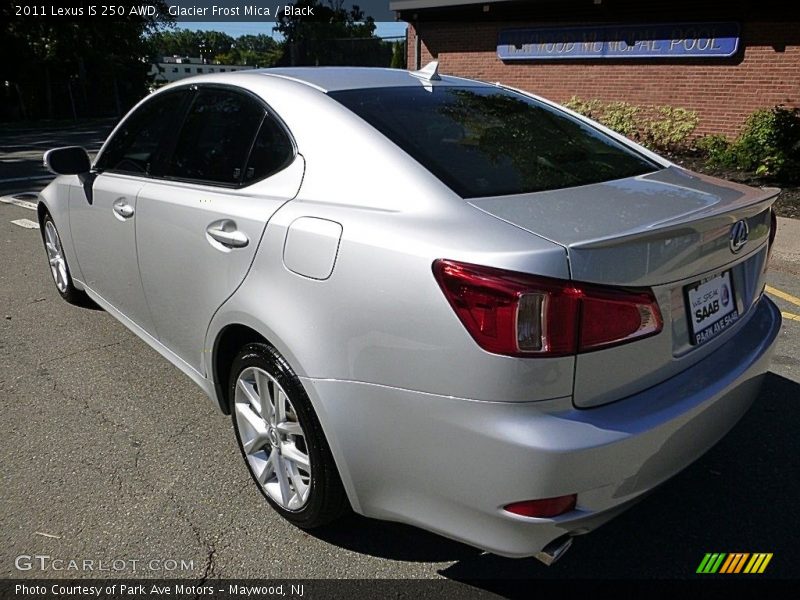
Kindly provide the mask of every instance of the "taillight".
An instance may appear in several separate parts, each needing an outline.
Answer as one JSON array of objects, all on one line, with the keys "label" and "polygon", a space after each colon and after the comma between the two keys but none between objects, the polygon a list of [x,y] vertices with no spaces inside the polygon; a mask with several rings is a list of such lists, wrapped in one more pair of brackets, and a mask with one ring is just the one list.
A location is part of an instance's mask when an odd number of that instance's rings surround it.
[{"label": "taillight", "polygon": [[648,290],[629,291],[524,274],[448,260],[436,260],[433,265],[434,274],[446,297],[461,321],[480,347],[490,352],[512,356],[560,356],[600,349],[658,333],[664,325],[653,293]]},{"label": "taillight", "polygon": [[608,289],[580,284],[582,289],[580,323],[579,352],[597,349],[652,335],[661,331],[663,325],[662,318],[655,299],[651,291],[632,292]]}]

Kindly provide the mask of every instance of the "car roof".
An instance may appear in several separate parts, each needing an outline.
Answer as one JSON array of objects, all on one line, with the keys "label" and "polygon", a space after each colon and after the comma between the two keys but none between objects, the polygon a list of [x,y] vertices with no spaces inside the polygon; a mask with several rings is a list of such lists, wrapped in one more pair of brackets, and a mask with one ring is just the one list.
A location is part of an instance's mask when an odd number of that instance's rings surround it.
[{"label": "car roof", "polygon": [[414,87],[418,86],[435,87],[480,87],[489,85],[485,83],[457,77],[441,75],[439,80],[431,80],[415,75],[410,71],[399,69],[367,67],[287,67],[279,68],[259,69],[235,72],[238,76],[245,75],[278,77],[300,82],[325,92],[330,92],[355,89],[395,87]]}]

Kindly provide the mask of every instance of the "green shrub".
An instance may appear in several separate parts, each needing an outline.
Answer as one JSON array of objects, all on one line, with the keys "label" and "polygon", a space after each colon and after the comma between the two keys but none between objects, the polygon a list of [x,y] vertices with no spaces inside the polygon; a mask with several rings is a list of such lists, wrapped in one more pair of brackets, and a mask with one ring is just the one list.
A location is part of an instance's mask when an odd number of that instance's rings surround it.
[{"label": "green shrub", "polygon": [[728,139],[721,135],[717,134],[702,136],[696,142],[696,147],[702,154],[706,156],[708,163],[713,166],[726,166],[728,167],[735,166],[730,149],[732,144]]},{"label": "green shrub", "polygon": [[[752,171],[759,175],[774,176],[787,181],[800,181],[800,109],[791,109],[781,106],[756,110],[748,117],[738,138],[732,142],[720,135],[708,135],[697,140],[695,145],[707,158],[710,165]],[[596,99],[587,100],[574,96],[563,105],[581,114],[597,121],[619,133],[657,151],[674,152],[688,149],[690,141],[699,121],[697,113],[684,108],[667,106],[641,107],[624,102],[603,102]]]},{"label": "green shrub", "polygon": [[619,133],[632,139],[639,139],[641,136],[641,109],[626,102],[618,101],[609,103],[604,106],[602,114],[599,120],[602,124]]},{"label": "green shrub", "polygon": [[581,99],[576,96],[572,96],[568,101],[564,103],[564,106],[586,117],[597,120],[601,113],[602,108],[602,104],[598,99],[586,100]]},{"label": "green shrub", "polygon": [[566,107],[582,115],[592,119],[626,136],[636,138],[639,130],[638,124],[640,108],[621,101],[605,103],[597,99],[585,100],[573,95],[564,105]]},{"label": "green shrub", "polygon": [[685,147],[689,138],[696,128],[699,121],[696,111],[667,106],[660,106],[655,108],[655,114],[647,119],[642,124],[642,138],[645,145],[657,150],[673,151]]},{"label": "green shrub", "polygon": [[670,151],[681,149],[686,145],[698,122],[697,114],[693,111],[669,106],[641,107],[620,101],[604,103],[596,99],[586,100],[573,96],[564,106],[597,121],[628,138],[638,141],[655,150]]},{"label": "green shrub", "polygon": [[800,180],[800,110],[777,106],[757,110],[748,117],[737,139],[730,143],[721,136],[708,136],[698,142],[698,148],[705,153],[710,166],[723,166],[754,172],[758,175],[772,176],[787,180]]},{"label": "green shrub", "polygon": [[777,106],[770,109],[757,110],[748,117],[739,136],[732,147],[737,166],[742,169],[754,171],[759,175],[768,175],[783,176],[790,175],[790,170],[795,172],[800,164],[800,110]]}]

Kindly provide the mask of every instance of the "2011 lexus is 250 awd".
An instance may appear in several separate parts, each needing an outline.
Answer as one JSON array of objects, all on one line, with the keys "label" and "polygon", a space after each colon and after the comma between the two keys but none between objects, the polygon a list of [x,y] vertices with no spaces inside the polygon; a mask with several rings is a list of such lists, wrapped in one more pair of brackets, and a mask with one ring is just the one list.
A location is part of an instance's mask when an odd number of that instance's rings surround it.
[{"label": "2011 lexus is 250 awd", "polygon": [[265,498],[284,518],[305,529],[325,524],[349,509],[371,517],[410,523],[501,555],[555,560],[576,535],[593,530],[698,458],[732,428],[756,397],[780,326],[780,314],[762,292],[776,223],[771,207],[778,189],[756,189],[689,172],[583,117],[540,98],[504,86],[439,75],[435,63],[418,72],[359,68],[289,68],[200,76],[166,86],[136,105],[111,134],[92,165],[81,147],[50,150],[44,161],[59,177],[41,193],[38,218],[58,293],[71,302],[89,296],[196,382],[231,419],[245,462]]}]

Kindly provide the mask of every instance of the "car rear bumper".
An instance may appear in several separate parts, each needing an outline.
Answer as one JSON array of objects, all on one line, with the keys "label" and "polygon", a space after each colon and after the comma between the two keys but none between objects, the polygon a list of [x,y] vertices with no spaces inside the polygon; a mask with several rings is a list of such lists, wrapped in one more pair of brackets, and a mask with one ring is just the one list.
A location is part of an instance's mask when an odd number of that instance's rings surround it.
[{"label": "car rear bumper", "polygon": [[[303,378],[322,423],[355,510],[368,516],[410,523],[504,556],[532,556],[553,540],[567,534],[585,534],[613,517],[647,492],[688,466],[735,426],[757,396],[781,324],[780,313],[768,298],[762,297],[745,326],[724,346],[677,376],[643,392],[597,408],[575,409],[570,397],[540,402],[487,402],[435,395],[373,384]],[[525,518],[506,513],[501,507],[516,501],[553,497],[578,493],[576,510],[552,519]]]}]

